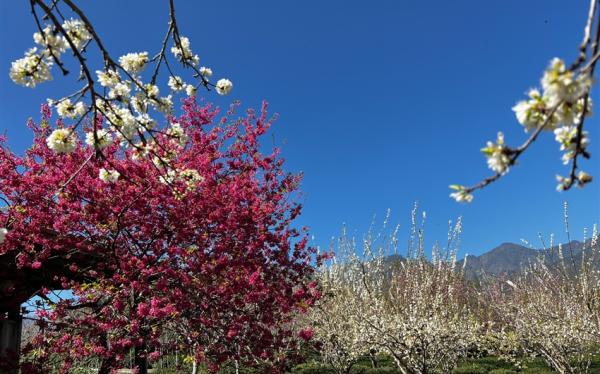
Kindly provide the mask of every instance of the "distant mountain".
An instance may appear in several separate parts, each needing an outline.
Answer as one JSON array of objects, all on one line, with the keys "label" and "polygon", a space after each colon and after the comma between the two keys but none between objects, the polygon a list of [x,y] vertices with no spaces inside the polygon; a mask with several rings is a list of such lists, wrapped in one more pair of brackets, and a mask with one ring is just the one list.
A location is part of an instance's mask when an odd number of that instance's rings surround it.
[{"label": "distant mountain", "polygon": [[[468,278],[474,279],[484,274],[493,276],[506,275],[512,275],[521,271],[523,267],[535,261],[539,255],[544,254],[544,250],[531,248],[513,243],[503,243],[497,247],[479,256],[468,256],[466,260],[465,272]],[[565,263],[569,265],[574,263],[575,267],[579,267],[582,261],[584,242],[573,241],[562,245],[562,252]],[[546,260],[552,264],[556,264],[560,261],[558,253],[558,246],[545,250]],[[596,265],[600,265],[600,255],[593,259]],[[590,255],[589,242],[584,255]],[[458,264],[462,266],[464,259]]]}]

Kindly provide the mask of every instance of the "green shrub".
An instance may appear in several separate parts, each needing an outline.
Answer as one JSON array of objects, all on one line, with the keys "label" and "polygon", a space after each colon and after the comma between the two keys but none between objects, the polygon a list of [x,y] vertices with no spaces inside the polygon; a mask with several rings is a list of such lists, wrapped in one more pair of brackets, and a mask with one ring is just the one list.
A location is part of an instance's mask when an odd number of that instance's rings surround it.
[{"label": "green shrub", "polygon": [[468,365],[464,365],[460,366],[452,371],[452,373],[457,374],[482,374],[489,373],[490,371],[488,367],[480,365],[474,364],[470,364]]},{"label": "green shrub", "polygon": [[152,369],[151,373],[154,374],[176,374],[189,373],[189,371],[188,370],[171,368],[154,368],[156,369]]},{"label": "green shrub", "polygon": [[529,374],[549,374],[554,373],[556,372],[547,367],[528,367],[523,369],[522,373]]},{"label": "green shrub", "polygon": [[397,374],[401,372],[395,367],[385,366],[381,366],[383,367],[373,368],[368,368],[365,372],[365,374]]},{"label": "green shrub", "polygon": [[518,372],[513,370],[502,368],[498,369],[495,369],[489,372],[491,374],[509,374],[516,373]]},{"label": "green shrub", "polygon": [[291,370],[292,374],[335,374],[334,370],[331,366],[318,363],[305,363],[296,366]]}]

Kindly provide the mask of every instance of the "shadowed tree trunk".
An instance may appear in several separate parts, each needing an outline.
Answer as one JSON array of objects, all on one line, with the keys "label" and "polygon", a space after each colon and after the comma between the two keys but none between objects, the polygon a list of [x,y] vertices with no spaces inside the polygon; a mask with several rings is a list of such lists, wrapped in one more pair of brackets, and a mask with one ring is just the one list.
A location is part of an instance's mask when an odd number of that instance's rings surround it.
[{"label": "shadowed tree trunk", "polygon": [[[112,368],[116,362],[116,358],[114,356],[110,356],[112,357],[102,359],[100,367],[98,371],[98,374],[110,374]],[[108,348],[108,341],[106,336],[104,336],[103,340],[103,344],[105,348]]]},{"label": "shadowed tree trunk", "polygon": [[9,374],[18,373],[19,358],[22,324],[22,317],[19,310],[19,307],[17,307],[7,313],[7,318],[0,321],[0,371]]},{"label": "shadowed tree trunk", "polygon": [[148,362],[147,357],[146,346],[145,344],[140,347],[136,347],[134,351],[134,367],[138,369],[138,370],[137,374],[148,374]]}]

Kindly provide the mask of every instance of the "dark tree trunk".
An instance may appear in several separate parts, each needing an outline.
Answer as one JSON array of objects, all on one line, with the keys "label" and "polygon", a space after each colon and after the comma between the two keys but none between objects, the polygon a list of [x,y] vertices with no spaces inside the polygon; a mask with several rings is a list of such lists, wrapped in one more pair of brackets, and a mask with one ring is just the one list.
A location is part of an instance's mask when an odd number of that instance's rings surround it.
[{"label": "dark tree trunk", "polygon": [[378,363],[376,357],[376,350],[372,349],[369,352],[369,357],[371,362],[372,368],[376,368],[378,367]]},{"label": "dark tree trunk", "polygon": [[7,318],[0,321],[0,371],[9,374],[16,374],[18,371],[22,324],[22,317],[18,308],[7,313]]},{"label": "dark tree trunk", "polygon": [[112,357],[111,358],[107,358],[102,360],[101,365],[98,371],[98,374],[110,374],[114,364],[115,364],[115,359],[116,358]]},{"label": "dark tree trunk", "polygon": [[138,374],[148,374],[148,365],[147,354],[145,345],[144,345],[140,347],[135,347],[134,354],[134,367],[138,369]]},{"label": "dark tree trunk", "polygon": [[[110,357],[102,359],[100,367],[98,371],[98,374],[110,374],[111,370],[112,370],[116,363],[116,359],[114,355]],[[109,348],[108,344],[108,340],[106,335],[105,334],[101,340],[105,348],[107,349]]]}]

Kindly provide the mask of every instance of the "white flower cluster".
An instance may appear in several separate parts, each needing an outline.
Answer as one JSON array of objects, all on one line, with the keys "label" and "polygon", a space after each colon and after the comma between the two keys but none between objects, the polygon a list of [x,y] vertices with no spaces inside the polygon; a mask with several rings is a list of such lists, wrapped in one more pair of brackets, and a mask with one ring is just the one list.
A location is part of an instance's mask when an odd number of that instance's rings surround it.
[{"label": "white flower cluster", "polygon": [[198,185],[204,181],[204,177],[201,176],[197,170],[193,169],[187,169],[179,171],[172,169],[168,169],[164,176],[159,177],[160,182],[164,184],[171,185],[179,181],[184,182],[188,191],[194,190]]},{"label": "white flower cluster", "polygon": [[215,87],[217,91],[217,93],[221,95],[225,95],[229,94],[233,87],[233,83],[230,80],[226,79],[221,79],[216,83]]},{"label": "white flower cluster", "polygon": [[33,38],[35,43],[39,45],[48,49],[48,54],[53,53],[57,56],[65,52],[69,46],[66,40],[63,36],[56,34],[55,30],[49,26],[47,26],[43,29],[43,33],[38,32],[34,33]]},{"label": "white flower cluster", "polygon": [[188,136],[186,135],[185,131],[179,123],[173,123],[167,132],[167,135],[171,137],[179,146],[184,147],[188,140]]},{"label": "white flower cluster", "polygon": [[[85,143],[100,150],[110,146],[116,138],[125,147],[133,146],[134,150],[131,157],[145,156],[156,151],[152,146],[147,146],[147,139],[155,137],[144,135],[157,127],[152,111],[168,116],[173,114],[173,98],[171,94],[162,96],[159,87],[154,84],[157,75],[153,74],[151,83],[144,82],[141,74],[151,61],[148,52],[126,53],[118,59],[118,64],[109,64],[102,70],[96,71],[97,81],[104,89],[104,95],[96,90],[95,101],[87,106],[79,99],[91,90],[89,86],[84,86],[80,91],[56,101],[48,100],[49,104],[56,108],[59,116],[74,120],[81,119],[93,109],[95,118],[102,117],[107,121],[109,126],[107,130],[102,129],[85,134]],[[40,46],[26,52],[25,57],[12,63],[10,76],[13,81],[27,87],[34,87],[38,84],[52,79],[51,68],[57,61],[62,67],[61,55],[71,48],[84,49],[94,37],[84,22],[76,19],[67,19],[62,25],[64,33],[59,32],[55,26],[47,26],[33,35],[34,42]],[[177,41],[171,49],[176,58],[188,67],[192,66],[196,76],[203,80],[196,85],[186,83],[181,77],[172,75],[168,78],[168,86],[173,93],[185,92],[189,96],[196,95],[197,87],[201,85],[209,86],[208,80],[213,74],[213,70],[206,66],[198,67],[199,57],[192,52],[189,39],[185,37],[176,37]],[[58,153],[69,153],[76,149],[78,141],[73,129],[56,129],[46,140],[48,147]],[[177,123],[165,131],[179,146],[184,147],[188,139],[183,130]],[[229,79],[220,79],[214,86],[218,94],[225,95],[231,92],[233,85]]]},{"label": "white flower cluster", "polygon": [[71,19],[65,21],[62,26],[77,49],[82,49],[88,42],[92,38],[91,34],[85,25],[81,20],[75,19]]},{"label": "white flower cluster", "polygon": [[116,133],[123,143],[127,144],[133,141],[136,135],[154,129],[157,122],[150,116],[149,109],[151,108],[166,115],[171,114],[173,110],[172,95],[161,97],[158,86],[151,84],[142,84],[141,77],[134,75],[143,70],[147,62],[147,52],[141,53],[130,53],[120,58],[120,63],[127,72],[133,75],[133,81],[122,79],[118,72],[113,70],[96,71],[99,83],[108,89],[108,97],[111,101],[101,98],[97,98],[96,105],[106,117]]},{"label": "white flower cluster", "polygon": [[[565,152],[562,157],[563,164],[568,164],[569,162],[574,156],[577,145],[578,139],[577,135],[578,131],[576,126],[564,126],[554,130],[555,139],[560,145],[560,150]],[[588,146],[589,140],[587,131],[582,131],[580,143],[581,148],[584,149]]]},{"label": "white flower cluster", "polygon": [[58,154],[67,154],[72,152],[76,149],[77,145],[77,138],[75,134],[72,129],[64,128],[60,128],[54,130],[46,140],[48,147]]},{"label": "white flower cluster", "polygon": [[99,171],[99,179],[104,182],[107,183],[116,183],[120,177],[120,173],[118,171],[114,170],[108,170],[102,167]]},{"label": "white flower cluster", "polygon": [[198,185],[204,181],[204,177],[201,176],[197,170],[193,169],[188,169],[184,170],[179,173],[179,177],[185,182],[187,190],[189,191],[193,191]]},{"label": "white flower cluster", "polygon": [[86,135],[86,142],[90,147],[94,147],[98,149],[102,149],[110,146],[113,142],[113,138],[110,132],[104,129],[99,129],[99,130],[87,132]]},{"label": "white flower cluster", "polygon": [[129,53],[119,58],[119,62],[123,68],[123,69],[132,74],[136,74],[141,72],[145,67],[148,60],[148,52],[142,52],[140,53]]},{"label": "white flower cluster", "polygon": [[212,69],[211,69],[207,67],[201,66],[199,70],[200,74],[206,78],[208,78],[212,77],[213,74]]},{"label": "white flower cluster", "polygon": [[[28,50],[23,58],[17,60],[12,63],[9,75],[14,82],[23,86],[33,88],[38,84],[52,79],[50,70],[53,65],[53,58],[60,59],[60,57],[70,46],[66,38],[59,34],[55,27],[47,26],[40,32],[33,33],[33,38],[35,43],[41,46],[41,50],[34,48]],[[65,20],[62,26],[73,42],[76,48],[81,49],[92,37],[88,30],[80,20],[72,19]]]},{"label": "white flower cluster", "polygon": [[170,76],[168,81],[168,85],[174,92],[178,92],[183,90],[187,88],[185,84],[181,77],[177,76]]},{"label": "white flower cluster", "polygon": [[12,62],[9,75],[14,82],[23,86],[33,88],[38,84],[53,79],[50,70],[53,63],[51,59],[47,58],[43,53],[38,53],[37,48],[32,48],[25,53],[25,57]]},{"label": "white flower cluster", "polygon": [[5,228],[0,228],[0,244],[1,244],[5,241],[6,237],[7,233],[8,235],[8,230]]},{"label": "white flower cluster", "polygon": [[192,50],[191,50],[189,38],[185,37],[180,37],[179,43],[175,43],[175,44],[171,49],[171,51],[175,57],[179,59],[181,62],[188,63],[192,65],[197,65],[199,62],[199,57],[197,54],[193,54]]},{"label": "white flower cluster", "polygon": [[499,132],[497,136],[496,144],[490,141],[487,142],[487,146],[481,150],[487,158],[488,167],[496,173],[503,174],[507,172],[509,167],[510,162],[510,158],[507,153],[507,149],[504,143],[504,137],[503,133]]},{"label": "white flower cluster", "polygon": [[450,189],[455,191],[450,194],[451,198],[458,202],[464,202],[468,203],[472,202],[474,197],[471,193],[467,192],[466,187],[461,185],[450,185]]},{"label": "white flower cluster", "polygon": [[[524,126],[526,131],[545,125],[544,130],[553,130],[560,126],[571,126],[577,124],[583,113],[583,104],[582,97],[589,91],[592,81],[589,75],[582,74],[575,76],[574,72],[566,68],[565,63],[560,59],[554,58],[549,65],[540,81],[544,92],[540,93],[537,89],[531,89],[528,94],[529,99],[517,103],[513,108],[518,121]],[[586,109],[591,108],[591,101],[587,100],[590,106]],[[588,109],[586,114],[591,114]]]},{"label": "white flower cluster", "polygon": [[56,105],[57,111],[60,117],[66,117],[72,119],[77,118],[82,116],[86,113],[87,109],[83,102],[78,102],[73,104],[69,98],[59,101]]}]

